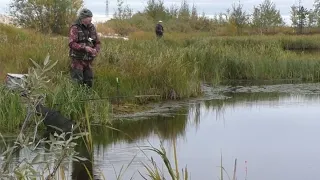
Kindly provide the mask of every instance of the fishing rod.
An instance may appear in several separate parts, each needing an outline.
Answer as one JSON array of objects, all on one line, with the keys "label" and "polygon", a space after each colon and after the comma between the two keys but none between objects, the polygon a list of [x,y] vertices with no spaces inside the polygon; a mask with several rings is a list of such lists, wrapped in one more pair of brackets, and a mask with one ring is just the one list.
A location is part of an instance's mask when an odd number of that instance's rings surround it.
[{"label": "fishing rod", "polygon": [[56,103],[52,105],[59,105],[73,103],[79,102],[77,103],[92,101],[101,101],[108,100],[117,99],[117,103],[119,106],[119,99],[122,98],[120,99],[131,98],[135,98],[152,97],[160,97],[160,95],[135,95],[131,96],[115,96],[107,97],[97,98],[81,99],[76,101],[61,103]]},{"label": "fishing rod", "polygon": [[122,98],[122,99],[127,98],[133,98],[150,97],[160,97],[160,95],[141,95],[125,96],[119,96],[120,92],[119,94],[119,90],[120,82],[118,76],[116,79],[116,92],[117,96],[106,97],[98,98],[92,98],[80,100],[66,103],[58,103],[54,104],[54,106],[59,105],[73,103],[78,102],[82,103],[80,102],[97,101],[101,101],[106,100],[117,99],[117,104],[119,107],[119,99]]},{"label": "fishing rod", "polygon": [[[119,89],[120,84],[118,76],[116,79],[117,86],[116,87],[116,94],[118,95],[114,96],[106,97],[96,98],[82,99],[74,101],[61,103],[56,103],[52,105],[54,106],[66,104],[75,103],[79,103],[83,102],[82,103],[90,101],[101,101],[108,100],[117,99],[117,103],[119,107],[119,99],[130,98],[135,98],[152,97],[160,97],[160,95],[139,95],[123,96],[119,96],[120,92],[119,91],[120,87]],[[29,98],[29,94],[28,90],[24,90],[20,92],[22,97],[24,97]]]}]

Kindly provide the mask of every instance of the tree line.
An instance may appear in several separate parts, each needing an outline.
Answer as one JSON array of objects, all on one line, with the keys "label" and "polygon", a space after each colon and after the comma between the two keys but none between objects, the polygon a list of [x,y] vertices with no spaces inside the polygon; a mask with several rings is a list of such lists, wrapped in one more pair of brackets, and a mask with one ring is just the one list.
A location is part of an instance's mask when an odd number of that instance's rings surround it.
[{"label": "tree line", "polygon": [[[170,31],[184,32],[197,31],[205,31],[203,32],[214,31],[221,27],[226,27],[227,30],[231,30],[238,34],[242,34],[245,28],[250,28],[254,29],[261,34],[266,34],[274,32],[276,28],[287,27],[275,3],[270,0],[265,0],[253,8],[253,13],[249,14],[244,8],[240,1],[234,4],[225,12],[220,13],[211,18],[207,17],[204,13],[200,14],[194,4],[191,7],[186,0],[182,0],[181,6],[175,6],[165,7],[163,0],[149,0],[143,10],[134,14],[129,5],[124,4],[124,0],[117,0],[117,8],[111,20],[106,23],[120,33],[124,35],[137,30],[148,31],[153,30],[153,24],[160,19],[166,22],[166,28]],[[78,11],[82,8],[84,4],[83,0],[12,0],[10,7],[10,14],[14,19],[14,23],[22,27],[35,29],[41,32],[59,34],[66,34],[71,23],[76,17]],[[291,5],[290,13],[291,26],[296,33],[304,33],[306,28],[307,29],[320,27],[320,0],[315,0],[313,9],[308,9],[304,7],[300,0],[298,4]]]}]

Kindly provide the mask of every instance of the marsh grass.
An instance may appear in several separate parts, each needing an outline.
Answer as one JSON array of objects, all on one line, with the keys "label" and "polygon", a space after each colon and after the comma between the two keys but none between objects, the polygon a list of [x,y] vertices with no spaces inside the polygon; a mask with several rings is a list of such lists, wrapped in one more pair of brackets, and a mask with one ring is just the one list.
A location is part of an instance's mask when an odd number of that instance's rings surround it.
[{"label": "marsh grass", "polygon": [[55,77],[55,81],[51,86],[50,90],[47,91],[47,104],[54,109],[58,110],[67,117],[77,122],[84,124],[86,124],[87,119],[85,115],[86,112],[90,114],[90,119],[89,117],[90,122],[95,123],[105,124],[109,122],[109,108],[110,110],[109,103],[110,103],[108,99],[100,100],[101,96],[100,96],[93,90],[88,89],[84,87],[79,86],[70,80],[70,79],[60,75]]},{"label": "marsh grass", "polygon": [[[150,34],[133,34],[129,41],[114,39],[102,39],[102,49],[94,64],[95,81],[93,90],[89,92],[74,85],[69,79],[70,61],[68,54],[68,38],[59,36],[51,36],[37,33],[30,30],[20,29],[0,24],[0,51],[1,55],[0,80],[4,79],[6,73],[28,73],[28,68],[33,65],[30,58],[37,63],[42,63],[44,57],[49,53],[51,59],[58,62],[47,75],[53,80],[48,84],[46,100],[47,104],[58,110],[71,119],[85,123],[84,112],[84,105],[88,104],[88,113],[92,114],[89,121],[101,123],[109,122],[110,103],[115,101],[93,101],[88,99],[107,98],[117,96],[160,95],[161,100],[186,98],[201,95],[201,84],[209,82],[216,84],[225,80],[265,80],[288,79],[299,79],[303,81],[320,81],[320,61],[317,53],[295,53],[284,49],[319,49],[320,35],[302,36],[288,36],[284,35],[270,36],[213,37],[207,33],[181,34],[173,33],[167,33],[164,38],[158,40]],[[11,131],[18,126],[25,112],[24,107],[18,103],[18,97],[1,89],[0,102],[0,116],[2,127]],[[122,102],[136,103],[132,98],[122,98]],[[150,98],[147,102],[155,100]]]},{"label": "marsh grass", "polygon": [[[42,123],[42,119],[36,118],[35,111],[37,104],[42,103],[44,96],[42,92],[46,89],[46,85],[49,81],[45,73],[50,70],[56,63],[51,64],[48,55],[42,64],[38,64],[32,60],[31,60],[35,67],[28,69],[29,74],[22,84],[19,84],[19,91],[15,93],[21,98],[19,92],[24,92],[25,102],[19,102],[28,108],[22,126],[12,146],[5,143],[5,151],[1,153],[1,157],[0,166],[1,164],[0,175],[1,179],[45,179],[47,180],[56,179],[58,174],[64,179],[66,178],[64,171],[65,167],[65,161],[68,160],[74,161],[84,158],[77,156],[79,154],[73,150],[77,144],[72,141],[85,135],[85,133],[77,134],[73,134],[73,132],[65,132],[50,134],[50,136],[45,138],[38,136],[38,126]],[[18,154],[23,150],[25,153],[23,158],[18,158],[13,164],[14,154]],[[77,125],[75,125],[72,130],[77,129]],[[29,123],[35,123],[32,127]],[[18,102],[22,100],[17,100]]]},{"label": "marsh grass", "polygon": [[235,159],[232,173],[232,179],[230,176],[228,172],[223,165],[223,156],[221,152],[220,160],[220,164],[219,168],[220,174],[219,179],[222,180],[226,179],[225,176],[226,175],[227,175],[227,179],[230,180],[236,180],[237,178],[237,159]]},{"label": "marsh grass", "polygon": [[[94,90],[101,97],[116,96],[116,79],[120,79],[120,95],[160,94],[163,99],[171,99],[173,90],[178,98],[182,98],[200,95],[199,85],[203,82],[217,82],[230,79],[247,79],[251,80],[262,79],[282,79],[299,78],[305,80],[317,81],[320,77],[319,67],[320,63],[316,54],[311,55],[307,53],[300,55],[284,49],[319,49],[320,35],[304,36],[288,36],[284,35],[268,36],[214,37],[207,33],[195,33],[191,34],[177,33],[169,33],[162,39],[158,40],[150,34],[145,35],[133,34],[129,42],[117,39],[102,39],[102,50],[95,62],[94,69],[95,75]],[[31,58],[36,62],[40,62],[48,52],[53,60],[58,60],[58,64],[53,68],[54,75],[59,74],[65,77],[69,77],[68,39],[64,37],[54,37],[2,25],[0,25],[0,36],[2,40],[0,51],[2,55],[2,65],[0,71],[3,79],[6,72],[25,73],[31,64],[27,59]]]},{"label": "marsh grass", "polygon": [[26,115],[26,106],[25,106],[21,103],[21,99],[18,94],[17,94],[10,92],[3,87],[0,87],[0,94],[1,92],[0,99],[0,127],[2,133],[4,129],[10,132],[14,132],[18,130],[17,127],[21,126],[21,121],[23,120]]},{"label": "marsh grass", "polygon": [[[181,172],[179,171],[177,154],[176,151],[176,142],[174,138],[173,140],[173,149],[174,153],[173,162],[175,166],[172,166],[168,156],[165,148],[164,147],[162,141],[160,144],[160,148],[157,148],[151,145],[146,150],[153,152],[160,156],[162,161],[165,166],[171,180],[188,180],[190,176],[188,170],[187,165],[186,167],[181,169]],[[153,157],[151,157],[150,160],[150,164],[145,164],[144,162],[144,166],[147,172],[147,175],[150,179],[155,180],[161,180],[166,179],[165,177],[165,173],[161,171],[158,164],[154,161]],[[141,176],[145,179],[147,179],[144,175],[139,172]]]},{"label": "marsh grass", "polygon": [[[100,97],[95,91],[79,86],[71,81],[67,78],[61,75],[50,76],[46,76],[43,79],[44,73],[49,70],[42,67],[33,60],[31,60],[35,67],[31,66],[30,65],[28,81],[28,87],[21,87],[30,90],[36,95],[30,98],[36,99],[41,96],[45,96],[45,105],[53,109],[61,112],[62,114],[78,123],[85,125],[86,123],[86,118],[84,118],[86,105],[86,110],[90,115],[90,122],[95,123],[105,124],[109,122],[109,100],[101,101],[95,101],[90,99],[99,99]],[[29,103],[26,98],[21,96],[20,90],[13,91],[1,86],[0,91],[1,91],[0,100],[0,116],[1,132],[13,132],[20,128],[26,115],[27,103]],[[49,69],[53,69],[56,64],[53,64]],[[46,57],[45,62],[49,60],[49,56]],[[44,81],[47,84],[39,84]]]}]

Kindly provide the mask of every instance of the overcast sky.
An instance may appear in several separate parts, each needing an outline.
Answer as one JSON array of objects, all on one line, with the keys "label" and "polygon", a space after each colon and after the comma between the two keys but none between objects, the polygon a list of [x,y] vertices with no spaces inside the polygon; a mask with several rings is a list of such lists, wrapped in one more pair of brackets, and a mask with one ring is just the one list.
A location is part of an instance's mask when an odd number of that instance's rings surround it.
[{"label": "overcast sky", "polygon": [[[203,12],[207,15],[212,15],[217,14],[221,12],[226,12],[227,9],[231,7],[233,3],[238,3],[238,0],[187,0],[190,6],[194,3],[199,13]],[[93,11],[95,21],[96,20],[101,20],[106,19],[106,0],[84,0],[85,6]],[[272,0],[276,4],[276,8],[280,10],[281,14],[285,19],[286,22],[289,22],[290,10],[291,5],[298,4],[298,0]],[[125,0],[123,1],[131,7],[134,12],[142,11],[146,5],[147,0]],[[263,2],[263,0],[241,0],[241,4],[244,4],[244,8],[248,13],[252,13],[253,9],[253,6],[257,6]],[[8,5],[12,0],[0,0],[0,13],[6,13],[8,10]],[[116,8],[116,0],[109,0],[109,11],[110,17],[113,13]],[[168,7],[174,4],[179,6],[181,2],[180,0],[164,0],[164,4]],[[314,0],[301,0],[303,6],[309,9],[313,7]]]}]

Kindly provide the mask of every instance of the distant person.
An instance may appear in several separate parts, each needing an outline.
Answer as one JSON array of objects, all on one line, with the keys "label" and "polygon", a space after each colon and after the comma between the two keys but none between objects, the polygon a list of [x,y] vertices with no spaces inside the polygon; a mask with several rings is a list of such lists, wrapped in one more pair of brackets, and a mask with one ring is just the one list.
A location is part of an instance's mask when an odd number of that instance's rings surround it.
[{"label": "distant person", "polygon": [[162,25],[162,21],[161,20],[159,21],[158,22],[155,29],[156,35],[158,38],[164,37],[163,36],[163,34],[164,30]]},{"label": "distant person", "polygon": [[89,9],[83,8],[79,13],[77,20],[71,25],[69,33],[69,49],[70,47],[69,55],[71,59],[71,78],[80,84],[89,87],[93,87],[93,76],[92,63],[95,58],[100,50],[100,41],[97,34],[95,26],[91,23],[93,14]]}]

